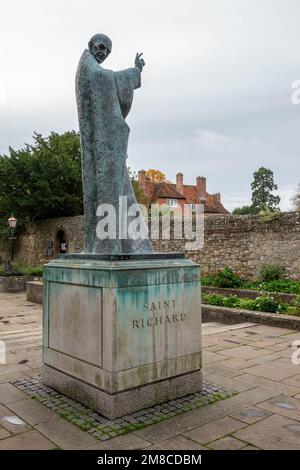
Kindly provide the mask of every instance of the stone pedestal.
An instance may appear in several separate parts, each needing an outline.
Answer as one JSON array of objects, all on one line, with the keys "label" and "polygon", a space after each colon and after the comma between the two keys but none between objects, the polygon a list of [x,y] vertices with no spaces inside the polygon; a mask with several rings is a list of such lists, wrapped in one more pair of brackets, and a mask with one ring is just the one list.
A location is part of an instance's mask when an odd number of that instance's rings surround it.
[{"label": "stone pedestal", "polygon": [[201,322],[200,299],[200,267],[185,258],[110,260],[82,257],[74,258],[70,256],[50,262],[44,268],[43,378],[44,383],[64,394],[87,405],[107,417],[111,419],[175,398],[189,394],[201,389]]}]

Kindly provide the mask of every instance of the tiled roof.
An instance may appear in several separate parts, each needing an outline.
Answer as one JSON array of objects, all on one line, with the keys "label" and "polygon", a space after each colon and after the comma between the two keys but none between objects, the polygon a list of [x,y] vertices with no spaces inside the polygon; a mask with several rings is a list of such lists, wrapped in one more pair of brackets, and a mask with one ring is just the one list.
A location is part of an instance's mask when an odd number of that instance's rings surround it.
[{"label": "tiled roof", "polygon": [[154,183],[153,199],[162,198],[183,199],[185,199],[185,196],[181,194],[176,190],[176,186],[172,184],[166,182],[163,182],[159,183]]},{"label": "tiled roof", "polygon": [[152,182],[148,180],[144,188],[149,202],[149,204],[158,202],[158,199],[176,199],[181,200],[185,204],[199,204],[204,203],[206,213],[214,213],[227,214],[229,213],[218,199],[216,195],[212,195],[206,192],[202,196],[198,193],[196,185],[182,185],[183,195],[176,188],[176,184],[167,181],[158,183]]},{"label": "tiled roof", "polygon": [[205,212],[210,213],[216,213],[225,214],[229,214],[229,211],[218,201],[212,195],[208,194],[206,195],[205,208]]},{"label": "tiled roof", "polygon": [[[229,213],[219,201],[213,196],[207,193],[202,198],[197,192],[197,187],[192,185],[183,185],[183,195],[186,200],[185,203],[190,204],[198,204],[205,203],[205,212],[214,213],[221,213],[225,214]],[[171,186],[176,187],[176,185],[174,184]]]}]

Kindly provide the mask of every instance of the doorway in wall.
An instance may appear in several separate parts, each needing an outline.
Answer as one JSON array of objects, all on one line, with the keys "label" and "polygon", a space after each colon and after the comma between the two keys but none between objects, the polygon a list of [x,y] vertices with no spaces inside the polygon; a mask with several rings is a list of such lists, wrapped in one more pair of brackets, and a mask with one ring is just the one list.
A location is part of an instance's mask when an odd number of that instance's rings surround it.
[{"label": "doorway in wall", "polygon": [[56,237],[56,242],[57,252],[58,254],[62,254],[67,253],[67,240],[65,232],[62,229],[58,231]]}]

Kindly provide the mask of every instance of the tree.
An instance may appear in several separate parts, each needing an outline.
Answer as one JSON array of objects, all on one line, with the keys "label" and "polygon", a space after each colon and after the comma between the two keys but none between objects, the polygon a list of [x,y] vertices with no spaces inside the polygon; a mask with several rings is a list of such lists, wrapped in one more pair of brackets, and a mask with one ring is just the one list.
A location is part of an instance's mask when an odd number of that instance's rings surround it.
[{"label": "tree", "polygon": [[234,215],[251,215],[255,214],[255,210],[253,206],[251,205],[247,205],[240,207],[233,210],[232,213]]},{"label": "tree", "polygon": [[256,213],[269,209],[267,210],[275,211],[279,210],[280,197],[272,194],[272,192],[277,190],[278,188],[274,181],[273,172],[269,169],[261,167],[254,173],[254,177],[253,181],[251,185],[252,191],[252,205]]},{"label": "tree", "polygon": [[[83,214],[83,205],[80,144],[79,134],[73,130],[62,134],[53,132],[47,137],[42,137],[39,133],[34,133],[32,145],[27,144],[19,150],[9,149],[8,155],[0,155],[0,242],[5,243],[9,233],[7,220],[13,212],[18,220],[18,230],[21,231],[28,223],[43,219],[58,217],[65,217]],[[147,204],[147,198],[138,183],[136,174],[132,171],[130,175],[138,203]]]},{"label": "tree", "polygon": [[148,205],[148,202],[147,197],[143,189],[139,184],[137,175],[135,171],[133,171],[129,166],[128,168],[129,176],[131,180],[132,185],[135,195],[136,199],[139,204]]},{"label": "tree", "polygon": [[27,144],[19,150],[9,149],[9,155],[0,155],[0,219],[2,227],[2,233],[6,230],[7,218],[13,213],[17,217],[19,229],[36,220],[57,217],[78,215],[83,213],[80,143],[79,136],[74,130],[60,135],[53,132],[47,137],[43,137],[35,132],[32,145]]},{"label": "tree", "polygon": [[156,183],[158,182],[162,182],[166,181],[166,177],[164,173],[163,173],[159,170],[153,169],[149,169],[146,171],[146,175],[151,178],[150,179],[151,181]]},{"label": "tree", "polygon": [[300,184],[299,182],[298,186],[295,196],[293,198],[293,202],[294,208],[296,211],[300,211]]}]

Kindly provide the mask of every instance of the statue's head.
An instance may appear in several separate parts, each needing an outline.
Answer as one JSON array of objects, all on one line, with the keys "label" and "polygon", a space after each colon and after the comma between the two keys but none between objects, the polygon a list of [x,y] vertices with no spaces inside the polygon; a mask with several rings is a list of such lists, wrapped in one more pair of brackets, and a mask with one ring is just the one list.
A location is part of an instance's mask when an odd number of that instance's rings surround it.
[{"label": "statue's head", "polygon": [[99,63],[101,63],[107,58],[111,51],[112,47],[112,43],[111,41],[106,35],[102,34],[95,34],[90,40],[88,44],[88,46],[89,50],[94,57],[97,61]]}]

